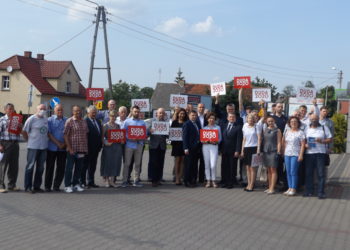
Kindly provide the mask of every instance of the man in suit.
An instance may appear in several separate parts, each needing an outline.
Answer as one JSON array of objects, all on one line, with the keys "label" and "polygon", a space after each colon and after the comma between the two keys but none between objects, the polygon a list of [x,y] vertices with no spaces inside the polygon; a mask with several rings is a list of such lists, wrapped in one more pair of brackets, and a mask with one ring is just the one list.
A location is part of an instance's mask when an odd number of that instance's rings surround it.
[{"label": "man in suit", "polygon": [[232,103],[228,103],[226,106],[226,112],[223,112],[219,104],[219,94],[218,94],[215,99],[214,109],[216,114],[219,119],[219,126],[221,127],[225,124],[227,124],[227,115],[232,113],[236,115],[236,123],[243,126],[243,120],[236,112],[235,105]]},{"label": "man in suit", "polygon": [[148,130],[150,135],[149,148],[150,157],[149,162],[149,171],[152,171],[149,175],[152,180],[152,187],[156,187],[161,184],[161,180],[163,175],[164,162],[166,149],[166,141],[167,135],[162,135],[156,134],[152,127],[153,122],[167,122],[165,119],[165,112],[164,108],[159,108],[156,113],[156,117],[151,120],[150,129]]},{"label": "man in suit", "polygon": [[239,155],[241,149],[243,136],[242,131],[242,126],[238,124],[235,113],[229,113],[227,117],[227,123],[221,127],[222,135],[222,141],[220,145],[220,150],[222,154],[221,174],[222,178],[222,187],[231,188],[237,184],[236,175],[237,177],[237,162]]},{"label": "man in suit", "polygon": [[186,187],[195,187],[196,183],[198,168],[198,160],[200,148],[200,136],[199,132],[200,128],[200,124],[197,120],[197,111],[191,111],[189,115],[189,120],[184,123],[183,128],[183,147],[185,155],[185,164],[184,179],[184,183]]},{"label": "man in suit", "polygon": [[[98,155],[102,147],[102,128],[100,120],[96,119],[97,110],[94,105],[90,105],[87,110],[87,117],[84,119],[86,120],[89,132],[88,133],[88,153],[84,159],[84,164],[81,175],[81,185],[87,185],[88,188],[96,188],[99,186],[95,184],[94,177],[97,163]],[[85,182],[87,177],[87,183]]]},{"label": "man in suit", "polygon": [[[197,114],[198,116],[196,120],[200,125],[200,129],[202,129],[209,124],[205,116],[205,106],[203,103],[199,103],[197,107]],[[200,144],[199,161],[198,180],[199,183],[204,183],[205,177],[205,166],[203,154],[202,149],[202,144]]]}]

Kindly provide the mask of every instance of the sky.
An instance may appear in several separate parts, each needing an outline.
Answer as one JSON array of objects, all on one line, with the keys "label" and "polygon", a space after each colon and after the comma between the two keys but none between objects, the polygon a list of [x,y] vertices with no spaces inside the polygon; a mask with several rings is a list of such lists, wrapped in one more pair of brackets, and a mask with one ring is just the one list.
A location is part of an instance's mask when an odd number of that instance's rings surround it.
[{"label": "sky", "polygon": [[[299,86],[310,79],[319,89],[328,85],[338,86],[337,78],[340,71],[344,72],[342,86],[346,87],[349,77],[350,62],[349,37],[348,27],[350,23],[350,1],[342,0],[181,0],[95,0],[98,4],[106,7],[108,14],[107,32],[110,56],[112,84],[121,80],[143,87],[155,87],[157,82],[173,83],[180,66],[187,83],[212,83],[232,80],[234,76],[247,76],[264,78],[282,90],[287,85]],[[2,26],[0,49],[0,62],[15,54],[22,55],[24,51],[32,51],[34,55],[44,52],[46,60],[68,60],[73,62],[82,80],[83,85],[87,87],[94,29],[93,21],[96,12],[95,5],[85,0],[2,0],[2,12],[0,19]],[[105,67],[106,63],[102,25],[98,31],[95,67]],[[94,70],[93,87],[108,87],[107,74],[106,70]]]}]

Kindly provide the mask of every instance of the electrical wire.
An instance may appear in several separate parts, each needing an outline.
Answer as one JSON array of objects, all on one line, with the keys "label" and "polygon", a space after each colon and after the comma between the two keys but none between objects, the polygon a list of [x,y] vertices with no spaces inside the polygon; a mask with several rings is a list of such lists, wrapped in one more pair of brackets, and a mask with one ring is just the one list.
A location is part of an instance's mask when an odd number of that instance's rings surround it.
[{"label": "electrical wire", "polygon": [[95,24],[90,24],[89,26],[85,28],[81,31],[69,39],[53,49],[49,51],[45,54],[46,56],[52,53],[58,49],[62,47],[66,44],[68,43],[86,31],[94,25]]},{"label": "electrical wire", "polygon": [[90,5],[85,4],[79,1],[73,0],[68,0],[79,5],[94,9],[95,9],[97,8]]},{"label": "electrical wire", "polygon": [[[260,71],[268,72],[273,74],[277,74],[286,76],[290,76],[304,78],[308,78],[311,76],[307,75],[303,75],[293,74],[282,72],[274,71],[266,69],[255,67],[253,67],[249,65],[239,63],[226,59],[211,55],[209,55],[200,51],[195,50],[175,43],[159,38],[141,31],[131,28],[128,26],[112,21],[114,20],[108,20],[112,23],[129,30],[134,32],[151,38],[171,45],[191,52],[194,53],[199,54],[206,57],[213,58],[244,68],[248,68],[253,70]],[[314,77],[312,78],[325,79],[325,77],[324,77]]]},{"label": "electrical wire", "polygon": [[112,13],[107,12],[108,14],[117,18],[123,21],[131,24],[136,26],[161,35],[172,39],[183,43],[200,49],[206,50],[210,52],[222,55],[228,57],[234,58],[239,60],[256,64],[284,70],[291,71],[307,73],[320,74],[331,74],[333,73],[325,72],[313,71],[297,69],[293,68],[278,66],[270,64],[263,63],[253,60],[246,59],[241,57],[239,57],[220,51],[212,49],[196,44],[183,40],[155,30],[145,26],[129,20],[116,15]]},{"label": "electrical wire", "polygon": [[16,0],[16,1],[24,3],[30,5],[47,10],[53,12],[57,13],[58,14],[62,14],[66,16],[66,15],[77,18],[89,21],[91,22],[92,20],[76,15],[70,13],[66,13],[49,8],[46,7],[29,1],[20,0]]},{"label": "electrical wire", "polygon": [[74,8],[70,6],[62,4],[52,0],[42,0],[49,3],[54,4],[61,7],[76,11],[82,13],[89,15],[94,15],[94,13],[88,12],[80,9]]}]

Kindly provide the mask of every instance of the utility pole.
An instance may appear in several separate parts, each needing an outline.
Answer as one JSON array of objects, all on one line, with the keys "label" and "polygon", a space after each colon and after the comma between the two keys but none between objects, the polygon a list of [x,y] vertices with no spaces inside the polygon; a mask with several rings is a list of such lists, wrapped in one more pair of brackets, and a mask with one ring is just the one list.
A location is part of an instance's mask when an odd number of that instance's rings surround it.
[{"label": "utility pole", "polygon": [[341,69],[338,74],[338,79],[339,87],[341,90],[342,87],[343,73]]},{"label": "utility pole", "polygon": [[[111,70],[109,58],[108,42],[107,37],[107,31],[106,26],[107,20],[106,15],[106,11],[104,6],[100,6],[96,3],[95,3],[91,1],[88,1],[97,5],[97,11],[95,25],[95,30],[93,40],[93,45],[91,55],[90,69],[89,74],[89,78],[88,87],[90,88],[92,87],[93,71],[94,70],[102,70],[100,69],[107,70],[107,71],[109,90],[112,91],[112,87]],[[95,55],[97,38],[99,26],[100,21],[101,22],[103,23],[104,37],[105,50],[106,62],[106,67],[94,67]]]}]

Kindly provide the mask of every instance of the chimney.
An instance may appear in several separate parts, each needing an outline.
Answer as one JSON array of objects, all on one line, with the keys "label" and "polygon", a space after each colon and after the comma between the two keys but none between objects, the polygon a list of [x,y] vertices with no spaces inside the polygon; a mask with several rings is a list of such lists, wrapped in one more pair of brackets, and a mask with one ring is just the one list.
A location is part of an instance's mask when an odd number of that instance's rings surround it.
[{"label": "chimney", "polygon": [[26,57],[31,58],[32,56],[32,52],[30,51],[24,51],[24,57]]},{"label": "chimney", "polygon": [[44,60],[44,54],[37,54],[37,60]]}]

